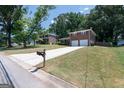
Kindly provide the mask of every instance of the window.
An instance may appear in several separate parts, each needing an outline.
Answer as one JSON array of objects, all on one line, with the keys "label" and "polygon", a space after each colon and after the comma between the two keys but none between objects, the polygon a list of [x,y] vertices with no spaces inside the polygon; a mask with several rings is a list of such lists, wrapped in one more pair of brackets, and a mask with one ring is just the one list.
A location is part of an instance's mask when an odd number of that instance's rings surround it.
[{"label": "window", "polygon": [[81,35],[84,35],[84,32],[81,32]]}]

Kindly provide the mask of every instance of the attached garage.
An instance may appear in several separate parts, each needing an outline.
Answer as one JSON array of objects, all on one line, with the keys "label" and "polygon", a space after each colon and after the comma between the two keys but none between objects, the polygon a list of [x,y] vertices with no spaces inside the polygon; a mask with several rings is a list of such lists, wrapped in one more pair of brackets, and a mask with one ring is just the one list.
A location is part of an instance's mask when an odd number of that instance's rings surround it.
[{"label": "attached garage", "polygon": [[79,44],[78,45],[78,40],[72,40],[71,42],[71,46],[88,46],[88,40],[79,40]]},{"label": "attached garage", "polygon": [[95,38],[96,34],[95,33],[92,29],[91,27],[90,29],[78,31],[72,32],[69,33],[70,43],[71,46],[89,46],[94,44],[95,42]]},{"label": "attached garage", "polygon": [[88,40],[81,40],[79,41],[80,45],[81,46],[88,46]]},{"label": "attached garage", "polygon": [[72,40],[71,43],[72,46],[78,46],[78,40]]}]

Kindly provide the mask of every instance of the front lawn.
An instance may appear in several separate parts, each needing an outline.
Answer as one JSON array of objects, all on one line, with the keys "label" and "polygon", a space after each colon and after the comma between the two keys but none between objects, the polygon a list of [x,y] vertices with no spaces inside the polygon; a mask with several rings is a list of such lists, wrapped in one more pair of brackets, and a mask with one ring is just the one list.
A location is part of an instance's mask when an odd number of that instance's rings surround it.
[{"label": "front lawn", "polygon": [[124,87],[124,47],[100,47],[96,46],[94,47],[82,48],[80,49],[65,55],[49,60],[46,62],[46,66],[43,70],[61,78],[79,87]]},{"label": "front lawn", "polygon": [[28,46],[27,48],[23,48],[19,46],[10,48],[2,48],[0,51],[1,52],[3,52],[8,55],[13,54],[17,54],[26,53],[30,53],[38,51],[42,51],[44,49],[48,50],[53,49],[65,47],[67,46],[59,45],[36,45],[35,47],[33,46]]}]

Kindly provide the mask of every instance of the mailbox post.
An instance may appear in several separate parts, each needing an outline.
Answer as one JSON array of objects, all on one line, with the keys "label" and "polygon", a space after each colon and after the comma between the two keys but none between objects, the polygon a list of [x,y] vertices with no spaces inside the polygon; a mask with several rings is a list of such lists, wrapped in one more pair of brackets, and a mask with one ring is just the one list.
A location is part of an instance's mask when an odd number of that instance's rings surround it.
[{"label": "mailbox post", "polygon": [[44,57],[43,58],[43,65],[44,66],[40,67],[41,68],[45,67],[46,57],[46,50],[45,49],[41,52],[37,51],[37,55]]}]

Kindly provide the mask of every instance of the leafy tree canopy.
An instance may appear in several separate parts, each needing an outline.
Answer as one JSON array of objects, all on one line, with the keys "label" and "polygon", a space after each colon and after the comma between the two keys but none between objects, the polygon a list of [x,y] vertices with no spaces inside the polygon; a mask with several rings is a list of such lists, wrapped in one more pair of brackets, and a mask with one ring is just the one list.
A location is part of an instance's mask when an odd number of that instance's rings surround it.
[{"label": "leafy tree canopy", "polygon": [[97,6],[93,9],[91,11],[88,17],[86,24],[86,28],[91,27],[93,27],[93,30],[96,32],[97,36],[97,40],[99,41],[114,42],[112,43],[116,45],[118,40],[118,36],[122,34],[123,32],[124,34],[124,6],[118,5],[116,6],[112,5],[114,6],[108,6],[106,5],[100,6],[99,5]]},{"label": "leafy tree canopy", "polygon": [[50,27],[49,31],[52,32],[56,33],[59,37],[64,37],[68,36],[68,32],[71,32],[79,30],[84,28],[84,24],[86,20],[85,21],[85,16],[80,13],[76,13],[70,12],[71,13],[67,13],[61,14],[57,17],[54,19],[54,23],[50,25]]}]

